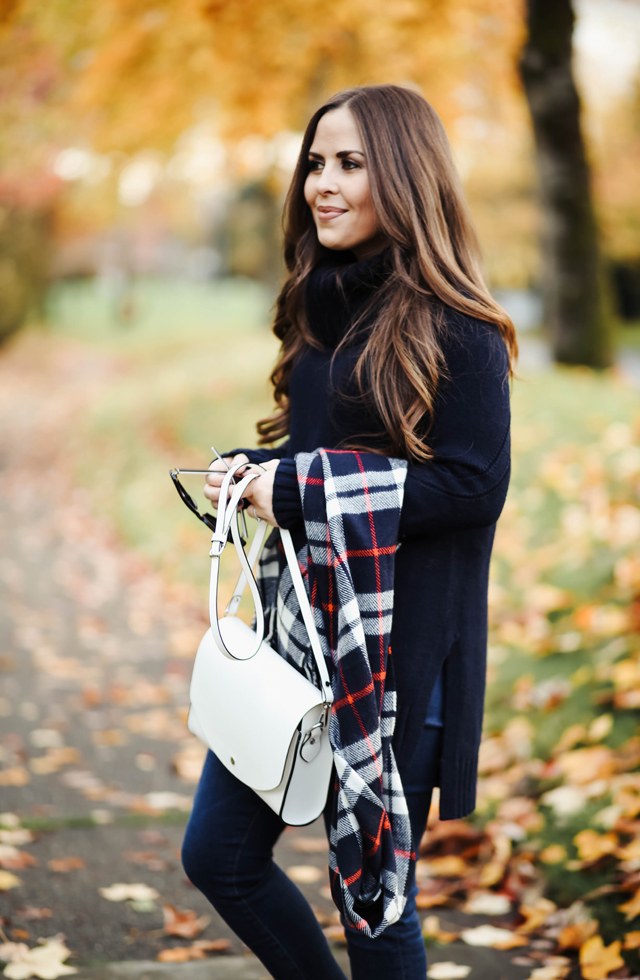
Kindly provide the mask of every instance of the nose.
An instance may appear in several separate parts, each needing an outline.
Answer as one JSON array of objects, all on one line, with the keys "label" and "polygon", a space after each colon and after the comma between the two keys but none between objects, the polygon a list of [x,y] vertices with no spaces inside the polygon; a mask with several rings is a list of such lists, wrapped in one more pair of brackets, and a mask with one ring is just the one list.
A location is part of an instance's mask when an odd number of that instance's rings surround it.
[{"label": "nose", "polygon": [[332,173],[332,167],[325,165],[318,178],[316,189],[319,194],[336,194],[339,190],[336,180]]}]

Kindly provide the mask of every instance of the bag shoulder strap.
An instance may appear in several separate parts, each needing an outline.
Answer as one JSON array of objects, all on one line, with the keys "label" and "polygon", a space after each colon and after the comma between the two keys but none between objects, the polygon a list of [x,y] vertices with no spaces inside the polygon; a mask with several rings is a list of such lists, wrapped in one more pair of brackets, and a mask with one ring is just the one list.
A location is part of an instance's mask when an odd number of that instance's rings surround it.
[{"label": "bag shoulder strap", "polygon": [[[209,554],[211,558],[211,569],[209,599],[209,607],[211,630],[215,644],[223,655],[230,659],[249,659],[256,654],[261,644],[264,631],[264,614],[258,588],[241,541],[238,525],[238,506],[247,487],[260,474],[254,473],[245,476],[234,488],[230,499],[228,495],[231,482],[238,469],[243,468],[243,464],[236,464],[226,473],[221,486],[215,528],[211,538],[211,548]],[[220,631],[217,604],[220,566],[220,558],[227,543],[230,530],[241,565],[242,576],[249,586],[256,613],[256,645],[242,658],[238,658],[225,644]],[[256,554],[263,542],[259,541]]]},{"label": "bag shoulder strap", "polygon": [[[238,659],[226,646],[220,632],[217,605],[220,559],[230,532],[241,564],[241,573],[231,599],[225,611],[225,615],[235,615],[247,583],[250,590],[256,613],[256,646],[244,659],[251,659],[260,647],[264,631],[264,613],[260,595],[253,572],[253,568],[262,548],[268,526],[265,522],[259,521],[247,556],[245,552],[238,528],[238,506],[247,487],[260,474],[250,473],[234,486],[231,498],[228,493],[235,473],[247,464],[238,463],[226,473],[221,486],[215,530],[212,535],[209,607],[212,635],[218,649],[228,658]],[[296,594],[318,672],[323,697],[327,704],[333,701],[331,682],[291,536],[288,530],[280,528],[280,534]]]},{"label": "bag shoulder strap", "polygon": [[314,620],[312,611],[304,584],[291,536],[288,530],[281,528],[280,533],[292,580],[318,671],[326,702],[333,702],[333,696],[331,683]]}]

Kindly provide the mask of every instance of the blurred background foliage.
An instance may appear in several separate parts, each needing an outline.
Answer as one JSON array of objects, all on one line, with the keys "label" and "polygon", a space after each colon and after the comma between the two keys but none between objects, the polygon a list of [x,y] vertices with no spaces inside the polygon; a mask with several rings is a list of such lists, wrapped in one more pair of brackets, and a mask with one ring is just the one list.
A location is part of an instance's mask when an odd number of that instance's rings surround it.
[{"label": "blurred background foliage", "polygon": [[[282,272],[278,254],[280,207],[309,113],[329,94],[347,85],[384,81],[413,85],[435,105],[449,132],[485,252],[487,275],[493,290],[518,291],[515,302],[527,305],[528,321],[542,319],[537,298],[544,286],[539,240],[542,226],[531,125],[517,65],[527,36],[525,5],[504,0],[309,0],[211,0],[164,0],[158,4],[144,0],[53,0],[45,6],[32,0],[2,0],[0,7],[0,335],[7,335],[28,317],[27,309],[42,310],[42,292],[51,281],[93,278],[109,284],[116,299],[134,276],[204,280],[239,274],[275,286]],[[636,161],[640,150],[639,9],[636,0],[581,0],[577,5],[574,66],[583,103],[582,127],[587,143],[607,286],[609,320],[632,322],[640,317],[640,188]]]},{"label": "blurred background foliage", "polygon": [[[640,941],[640,748],[636,725],[640,699],[640,414],[637,396],[640,332],[640,6],[636,0],[576,0],[573,63],[597,224],[606,322],[618,345],[617,366],[608,371],[552,367],[544,316],[543,205],[530,116],[519,73],[529,14],[541,0],[248,0],[49,0],[0,0],[0,341],[24,328],[1,352],[1,394],[11,438],[39,480],[42,469],[65,474],[120,537],[170,579],[205,587],[207,533],[179,503],[166,472],[171,465],[206,466],[212,439],[220,450],[255,443],[254,424],[271,406],[267,377],[278,347],[267,326],[281,274],[279,217],[305,123],[315,107],[340,86],[381,81],[414,85],[433,103],[447,127],[482,243],[490,287],[515,318],[524,355],[513,390],[514,476],[498,531],[492,570],[489,686],[477,822],[488,837],[488,864],[461,858],[447,888],[495,888],[524,899],[546,920],[549,898],[581,916],[574,950],[598,928],[608,944],[627,931]],[[629,969],[640,968],[635,946],[624,950]],[[623,916],[621,890],[637,897]],[[555,942],[559,919],[548,926]]]}]

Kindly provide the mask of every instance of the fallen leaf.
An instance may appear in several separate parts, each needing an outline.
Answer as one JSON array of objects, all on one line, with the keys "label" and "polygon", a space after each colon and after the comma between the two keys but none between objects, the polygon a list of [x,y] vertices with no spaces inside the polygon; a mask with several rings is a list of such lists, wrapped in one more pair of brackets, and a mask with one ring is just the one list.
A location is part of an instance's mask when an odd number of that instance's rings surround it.
[{"label": "fallen leaf", "polygon": [[445,841],[449,847],[463,848],[469,843],[481,841],[484,836],[483,832],[477,828],[471,826],[463,820],[451,820],[453,821],[440,822],[426,832],[422,839],[420,846],[420,854],[423,855],[435,850]]},{"label": "fallen leaf", "polygon": [[21,786],[30,782],[30,775],[27,769],[21,766],[7,768],[0,772],[0,786]]},{"label": "fallen leaf", "polygon": [[316,919],[322,928],[323,927],[328,926],[334,923],[334,918],[332,914],[330,914],[314,905],[310,905]]},{"label": "fallen leaf", "polygon": [[458,939],[460,934],[459,932],[449,932],[441,929],[438,916],[427,916],[424,920],[422,928],[423,937],[435,939],[437,942],[446,944],[454,941]]},{"label": "fallen leaf", "polygon": [[110,886],[97,889],[101,895],[109,901],[117,902],[129,900],[140,901],[152,901],[160,897],[159,892],[154,888],[142,883],[127,884],[123,883],[116,883]]},{"label": "fallen leaf", "polygon": [[45,907],[41,908],[33,906],[25,906],[15,911],[16,917],[29,920],[34,919],[39,919],[52,917],[52,913],[50,909]]},{"label": "fallen leaf", "polygon": [[560,980],[568,975],[570,967],[563,965],[550,964],[534,969],[527,980]]},{"label": "fallen leaf", "polygon": [[34,836],[32,832],[24,828],[17,828],[15,829],[6,829],[0,830],[0,843],[21,846],[34,841]]},{"label": "fallen leaf", "polygon": [[198,740],[194,738],[192,742],[179,752],[173,755],[171,761],[171,765],[179,777],[188,782],[197,783],[201,774],[206,754],[206,747]]},{"label": "fallen leaf", "polygon": [[344,927],[336,924],[326,927],[323,932],[328,942],[331,943],[341,945],[346,945],[346,940]]},{"label": "fallen leaf", "polygon": [[189,812],[193,802],[192,798],[187,796],[170,791],[156,791],[145,794],[144,800],[147,807],[154,811],[163,811],[173,809]]},{"label": "fallen leaf", "polygon": [[228,939],[220,938],[213,940],[198,940],[192,945],[195,947],[208,952],[221,953],[225,953],[229,951],[231,947],[231,941]]},{"label": "fallen leaf", "polygon": [[37,858],[28,852],[22,851],[13,845],[5,844],[0,844],[0,867],[10,870],[21,870],[27,867],[37,865],[38,861]]},{"label": "fallen leaf", "polygon": [[0,870],[0,891],[8,890],[22,885],[21,879],[9,871],[4,870]]},{"label": "fallen leaf", "polygon": [[499,860],[492,860],[483,866],[479,879],[479,884],[484,887],[488,888],[502,881],[506,871],[506,862]]},{"label": "fallen leaf", "polygon": [[562,929],[558,938],[558,949],[578,949],[590,938],[598,931],[598,921],[593,920],[586,920],[571,924]]},{"label": "fallen leaf", "polygon": [[587,797],[584,788],[578,786],[568,785],[561,785],[547,792],[541,797],[540,802],[544,805],[551,807],[557,817],[563,818],[571,816],[584,809]]},{"label": "fallen leaf", "polygon": [[62,766],[67,765],[78,764],[81,760],[81,756],[77,749],[70,747],[65,747],[60,749],[55,749],[48,751],[46,755],[32,758],[29,763],[31,770],[37,775],[47,775],[58,771]]},{"label": "fallen leaf", "polygon": [[462,980],[468,976],[471,971],[471,967],[449,961],[445,961],[434,964],[428,968],[427,973],[428,980]]},{"label": "fallen leaf", "polygon": [[617,770],[617,762],[611,750],[604,746],[597,745],[592,747],[573,750],[559,755],[556,760],[558,766],[565,776],[568,783],[576,785],[584,785],[599,779],[611,777]]},{"label": "fallen leaf", "polygon": [[563,733],[560,740],[553,750],[553,755],[557,755],[573,748],[578,742],[586,742],[589,738],[589,733],[586,727],[582,724],[575,724],[568,727]]},{"label": "fallen leaf", "polygon": [[517,931],[521,934],[528,934],[534,932],[542,926],[551,913],[557,909],[555,903],[541,897],[534,905],[521,905],[519,910],[521,915],[525,918],[525,922],[519,926]]},{"label": "fallen leaf", "polygon": [[6,943],[0,946],[0,957],[9,963],[2,974],[10,980],[26,980],[31,977],[36,977],[42,980],[56,980],[59,976],[74,974],[78,972],[77,968],[65,965],[63,961],[70,955],[70,951],[60,937],[56,936],[44,941],[41,945],[31,949],[24,943]]},{"label": "fallen leaf", "polygon": [[463,877],[469,870],[469,866],[465,860],[457,855],[446,855],[448,856],[435,857],[431,858],[426,862],[428,870],[431,875],[438,877]]},{"label": "fallen leaf", "polygon": [[140,913],[151,913],[157,911],[157,904],[153,900],[145,898],[146,899],[134,899],[130,901],[130,908],[134,911]]},{"label": "fallen leaf", "polygon": [[620,955],[621,943],[618,939],[610,945],[605,947],[601,936],[597,935],[588,939],[580,949],[579,957],[583,980],[601,980],[612,972],[625,966],[624,961]]},{"label": "fallen leaf", "polygon": [[188,947],[174,947],[162,950],[157,956],[156,959],[161,962],[185,962],[193,960],[202,960],[206,958],[204,950],[192,946]]},{"label": "fallen leaf", "polygon": [[161,832],[156,829],[151,828],[147,828],[139,831],[139,837],[142,842],[146,844],[160,845],[164,845],[169,843],[166,837]]},{"label": "fallen leaf", "polygon": [[4,962],[12,962],[24,953],[30,951],[26,944],[21,943],[5,942],[0,945],[0,959]]},{"label": "fallen leaf", "polygon": [[618,910],[625,913],[627,921],[631,920],[640,914],[640,888],[635,893],[633,897],[623,904],[618,906]]},{"label": "fallen leaf", "polygon": [[617,849],[616,856],[623,861],[636,861],[640,859],[640,838],[636,837],[628,844]]},{"label": "fallen leaf", "polygon": [[511,900],[507,895],[484,891],[480,891],[472,894],[467,901],[462,907],[462,911],[468,914],[472,914],[494,916],[498,916],[508,914],[511,909]]},{"label": "fallen leaf", "polygon": [[310,865],[295,865],[287,868],[286,873],[289,878],[295,882],[301,884],[310,884],[318,881],[325,877],[325,871]]},{"label": "fallen leaf", "polygon": [[580,859],[585,862],[590,863],[600,860],[603,857],[615,853],[619,842],[618,835],[612,832],[600,834],[590,829],[585,829],[574,837],[573,841],[577,848]]},{"label": "fallen leaf", "polygon": [[555,844],[557,845],[550,845],[540,852],[539,858],[543,863],[552,864],[561,863],[567,860],[567,852],[565,847]]},{"label": "fallen leaf", "polygon": [[461,932],[460,937],[468,945],[494,948],[505,950],[521,946],[528,945],[528,940],[523,936],[514,933],[509,930],[488,925],[484,925],[473,928],[466,929]]},{"label": "fallen leaf", "polygon": [[117,728],[115,729],[99,729],[91,732],[91,738],[94,745],[99,746],[124,746],[127,742],[127,733],[122,729]]},{"label": "fallen leaf", "polygon": [[10,811],[6,811],[1,813],[0,814],[0,826],[4,828],[20,828],[20,819],[17,814]]},{"label": "fallen leaf", "polygon": [[169,867],[169,863],[154,852],[146,851],[128,851],[124,853],[124,857],[131,862],[144,865],[150,870],[155,871],[166,871]]},{"label": "fallen leaf", "polygon": [[623,948],[627,950],[636,949],[640,949],[640,931],[633,931],[625,935],[623,944]]},{"label": "fallen leaf", "polygon": [[67,873],[72,870],[81,869],[86,866],[86,862],[82,858],[74,856],[69,856],[61,858],[52,859],[47,862],[51,871],[62,873]]},{"label": "fallen leaf", "polygon": [[543,828],[545,823],[544,818],[537,808],[536,801],[527,797],[513,797],[502,802],[498,808],[496,815],[499,821],[516,824],[529,832],[537,833]]},{"label": "fallen leaf", "polygon": [[604,714],[595,718],[590,726],[588,735],[590,740],[595,742],[600,741],[608,735],[609,735],[613,727],[613,715],[609,714]]},{"label": "fallen leaf", "polygon": [[416,907],[422,910],[430,908],[449,905],[454,903],[448,891],[444,890],[440,887],[442,883],[435,882],[433,889],[421,888],[416,898]]},{"label": "fallen leaf", "polygon": [[192,939],[201,933],[208,924],[210,920],[209,916],[198,917],[196,912],[191,910],[179,910],[169,904],[163,905],[164,923],[164,930],[167,935],[173,935],[188,939]]},{"label": "fallen leaf", "polygon": [[640,784],[635,780],[633,776],[628,776],[620,785],[613,797],[613,803],[622,808],[624,815],[629,818],[635,818],[640,812]]},{"label": "fallen leaf", "polygon": [[289,846],[294,850],[305,853],[311,853],[326,854],[328,850],[328,843],[325,838],[315,837],[297,837],[289,842]]}]

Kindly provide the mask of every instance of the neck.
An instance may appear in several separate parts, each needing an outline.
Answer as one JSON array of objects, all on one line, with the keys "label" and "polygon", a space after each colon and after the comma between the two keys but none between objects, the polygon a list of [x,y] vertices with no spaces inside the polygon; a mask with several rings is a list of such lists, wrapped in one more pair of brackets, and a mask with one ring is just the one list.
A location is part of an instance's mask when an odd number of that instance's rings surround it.
[{"label": "neck", "polygon": [[358,261],[364,259],[369,258],[383,251],[389,243],[384,235],[378,234],[373,238],[356,246],[352,246],[351,250],[355,255]]}]

